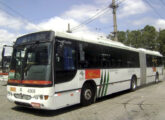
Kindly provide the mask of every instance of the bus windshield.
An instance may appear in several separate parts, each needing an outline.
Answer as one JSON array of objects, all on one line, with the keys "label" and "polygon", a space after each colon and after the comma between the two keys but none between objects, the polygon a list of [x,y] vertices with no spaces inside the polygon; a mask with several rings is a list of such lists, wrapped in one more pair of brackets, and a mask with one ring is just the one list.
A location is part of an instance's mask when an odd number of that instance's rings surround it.
[{"label": "bus windshield", "polygon": [[13,54],[11,62],[10,70],[9,75],[9,79],[8,83],[16,83],[32,85],[45,85],[52,84],[51,77],[51,52],[50,54],[51,48],[51,44],[49,43],[37,43],[35,44],[18,46],[14,48]]}]

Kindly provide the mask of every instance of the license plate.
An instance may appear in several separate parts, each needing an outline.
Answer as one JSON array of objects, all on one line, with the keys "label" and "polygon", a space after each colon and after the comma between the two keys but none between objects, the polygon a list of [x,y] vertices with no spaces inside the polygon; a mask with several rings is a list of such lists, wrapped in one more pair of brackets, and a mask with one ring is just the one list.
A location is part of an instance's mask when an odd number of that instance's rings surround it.
[{"label": "license plate", "polygon": [[16,92],[16,88],[14,87],[10,87],[10,91],[15,92]]}]

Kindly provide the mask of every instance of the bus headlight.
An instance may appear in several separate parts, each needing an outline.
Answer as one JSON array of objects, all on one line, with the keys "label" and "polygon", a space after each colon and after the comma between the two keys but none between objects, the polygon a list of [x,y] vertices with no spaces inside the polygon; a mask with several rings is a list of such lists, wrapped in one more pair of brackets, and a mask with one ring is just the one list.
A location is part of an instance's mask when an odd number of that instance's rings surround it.
[{"label": "bus headlight", "polygon": [[38,99],[43,100],[44,96],[43,98],[43,95],[35,95],[33,98],[37,99],[38,101]]},{"label": "bus headlight", "polygon": [[35,95],[33,98],[37,100],[39,99],[42,100],[48,100],[49,96],[47,95]]}]

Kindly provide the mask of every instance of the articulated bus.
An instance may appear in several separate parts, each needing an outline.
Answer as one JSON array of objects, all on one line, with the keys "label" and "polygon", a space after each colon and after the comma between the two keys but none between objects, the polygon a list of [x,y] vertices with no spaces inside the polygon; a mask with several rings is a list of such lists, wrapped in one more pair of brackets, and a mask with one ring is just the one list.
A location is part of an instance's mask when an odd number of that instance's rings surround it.
[{"label": "articulated bus", "polygon": [[121,43],[101,38],[97,39],[88,39],[76,37],[68,33],[49,31],[41,31],[43,32],[32,33],[18,38],[14,44],[10,67],[9,78],[7,85],[7,97],[9,101],[13,102],[17,105],[38,109],[42,109],[53,110],[69,106],[80,103],[83,105],[88,105],[94,103],[96,99],[121,91],[129,89],[134,90],[138,87],[153,82],[158,82],[163,76],[162,55],[158,52],[142,49],[138,49],[126,46]]}]

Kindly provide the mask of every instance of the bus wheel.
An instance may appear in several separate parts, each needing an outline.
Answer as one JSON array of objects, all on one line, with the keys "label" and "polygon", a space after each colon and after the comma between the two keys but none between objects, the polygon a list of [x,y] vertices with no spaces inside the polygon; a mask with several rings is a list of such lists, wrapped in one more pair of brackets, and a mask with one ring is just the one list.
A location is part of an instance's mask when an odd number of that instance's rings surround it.
[{"label": "bus wheel", "polygon": [[93,86],[87,83],[85,84],[84,85],[82,89],[81,96],[81,104],[84,106],[92,104],[95,98],[95,95],[94,88],[92,87]]},{"label": "bus wheel", "polygon": [[131,88],[130,86],[131,90],[131,91],[135,91],[137,87],[137,80],[135,76],[133,76],[131,80]]},{"label": "bus wheel", "polygon": [[156,72],[155,83],[158,83],[159,81],[159,74],[157,73]]}]

